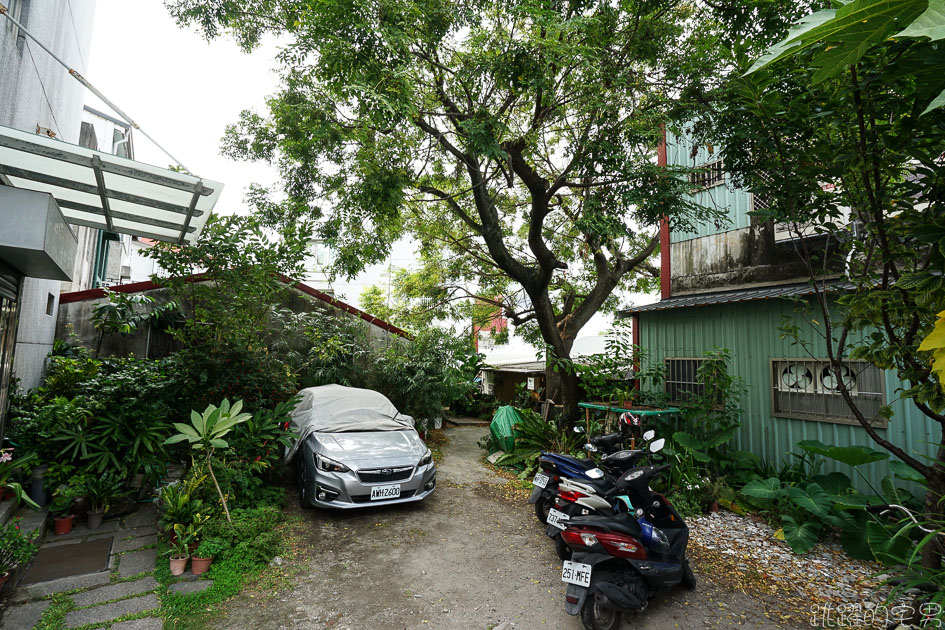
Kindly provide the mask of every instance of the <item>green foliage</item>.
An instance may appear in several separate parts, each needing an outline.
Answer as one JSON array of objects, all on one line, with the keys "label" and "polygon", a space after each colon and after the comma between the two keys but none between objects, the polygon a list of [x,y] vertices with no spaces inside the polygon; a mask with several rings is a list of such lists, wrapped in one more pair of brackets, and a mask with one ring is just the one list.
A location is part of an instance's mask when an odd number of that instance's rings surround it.
[{"label": "green foliage", "polygon": [[203,539],[194,553],[194,557],[207,558],[215,557],[224,553],[230,548],[230,544],[222,538],[218,537],[212,537]]},{"label": "green foliage", "polygon": [[34,540],[38,535],[38,529],[28,533],[21,530],[19,518],[15,518],[4,525],[0,527],[0,575],[12,570],[16,566],[27,562],[39,548],[39,542]]},{"label": "green foliage", "polygon": [[525,478],[534,473],[537,468],[537,459],[542,451],[569,454],[581,453],[586,436],[569,431],[565,425],[560,427],[555,422],[543,420],[539,414],[530,409],[516,409],[522,419],[514,425],[515,433],[515,449],[498,460],[497,465],[520,469],[520,477]]},{"label": "green foliage", "polygon": [[[718,221],[725,213],[718,208],[695,206],[685,194],[690,186],[655,163],[661,125],[672,117],[680,94],[702,96],[720,62],[715,19],[702,5],[672,0],[655,10],[650,2],[573,5],[520,0],[471,4],[445,0],[394,0],[381,11],[368,0],[318,2],[266,0],[257,10],[278,20],[249,20],[236,5],[199,0],[174,0],[168,7],[181,24],[197,24],[209,38],[227,32],[249,49],[268,31],[284,36],[285,82],[264,113],[244,112],[225,138],[225,152],[232,157],[276,163],[282,174],[282,191],[258,191],[257,206],[292,218],[309,213],[321,218],[320,233],[337,253],[333,270],[350,276],[388,256],[392,244],[408,232],[421,243],[421,267],[409,272],[420,285],[416,295],[430,296],[437,307],[469,298],[467,287],[477,287],[479,297],[499,301],[512,320],[568,358],[571,341],[596,311],[616,309],[616,288],[647,290],[655,280],[646,263],[655,252],[657,224],[667,213],[673,229],[684,229],[699,220]],[[576,410],[576,400],[567,402],[569,415]]]},{"label": "green foliage", "polygon": [[113,334],[132,335],[136,333],[141,324],[150,321],[156,322],[173,318],[179,312],[180,304],[175,300],[160,305],[154,306],[149,310],[141,310],[156,303],[154,299],[144,295],[124,293],[112,291],[106,288],[105,290],[108,302],[97,304],[92,309],[91,322],[94,328],[100,331],[100,335],[96,355],[100,353],[101,347],[105,336]]},{"label": "green foliage", "polygon": [[288,448],[297,436],[286,428],[290,419],[289,415],[301,399],[297,395],[289,400],[278,404],[272,409],[259,409],[244,422],[234,425],[229,442],[240,463],[252,474],[264,474],[270,479],[276,478],[280,469],[283,449]]},{"label": "green foliage", "polygon": [[[208,221],[196,242],[182,247],[171,243],[159,243],[146,251],[146,255],[156,260],[167,277],[157,278],[175,300],[184,306],[186,316],[182,324],[170,332],[188,348],[213,355],[219,352],[225,356],[228,350],[253,353],[267,349],[270,320],[278,306],[286,299],[288,287],[281,278],[298,278],[304,275],[304,263],[311,232],[309,224],[305,222],[281,227],[276,238],[270,237],[265,230],[265,219],[260,216],[215,216]],[[200,282],[190,281],[196,273],[202,274]]]},{"label": "green foliage", "polygon": [[166,532],[171,532],[176,524],[188,525],[194,522],[197,514],[207,512],[206,505],[196,494],[207,476],[191,474],[182,480],[166,485],[160,489],[159,504],[161,511],[158,524]]},{"label": "green foliage", "polygon": [[84,485],[87,494],[91,503],[91,507],[92,511],[101,512],[107,512],[113,502],[118,499],[128,494],[128,492],[122,479],[113,473],[108,473],[102,475],[89,477]]},{"label": "green foliage", "polygon": [[212,405],[208,406],[202,414],[195,411],[191,411],[191,424],[174,423],[174,427],[180,432],[164,440],[166,445],[174,444],[187,441],[193,450],[209,451],[215,448],[228,449],[229,445],[223,438],[231,431],[236,424],[245,422],[253,416],[247,413],[241,413],[243,405],[242,401],[237,401],[231,406],[228,400],[224,399],[219,407]]},{"label": "green foliage", "polygon": [[21,483],[17,482],[18,477],[23,477],[30,464],[36,462],[36,456],[33,452],[21,457],[14,457],[14,448],[0,449],[0,490],[9,490],[13,492],[17,500],[38,511],[39,506],[24,492]]},{"label": "green foliage", "polygon": [[935,328],[923,339],[918,349],[921,352],[930,352],[931,354],[933,363],[931,368],[931,372],[936,375],[944,392],[945,390],[945,310],[937,314],[937,320],[935,324]]}]

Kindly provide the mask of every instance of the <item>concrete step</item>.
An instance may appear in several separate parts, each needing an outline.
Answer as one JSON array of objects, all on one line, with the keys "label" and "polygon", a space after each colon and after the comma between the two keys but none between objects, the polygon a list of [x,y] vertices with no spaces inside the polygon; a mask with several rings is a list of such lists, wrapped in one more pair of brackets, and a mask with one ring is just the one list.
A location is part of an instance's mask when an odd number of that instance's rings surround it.
[{"label": "concrete step", "polygon": [[17,509],[18,503],[15,498],[0,501],[0,526],[5,525],[10,520]]}]

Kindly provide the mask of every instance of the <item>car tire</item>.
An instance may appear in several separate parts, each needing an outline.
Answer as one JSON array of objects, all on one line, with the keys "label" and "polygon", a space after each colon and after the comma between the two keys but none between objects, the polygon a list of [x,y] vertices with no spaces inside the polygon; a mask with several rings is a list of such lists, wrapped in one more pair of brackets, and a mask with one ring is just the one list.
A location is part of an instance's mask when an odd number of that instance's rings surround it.
[{"label": "car tire", "polygon": [[313,508],[307,496],[307,484],[305,483],[306,477],[305,465],[302,456],[301,451],[296,457],[296,482],[298,486],[300,508],[307,509]]},{"label": "car tire", "polygon": [[688,558],[683,560],[683,577],[681,583],[685,588],[690,590],[695,589],[697,583],[696,578],[691,568]]}]

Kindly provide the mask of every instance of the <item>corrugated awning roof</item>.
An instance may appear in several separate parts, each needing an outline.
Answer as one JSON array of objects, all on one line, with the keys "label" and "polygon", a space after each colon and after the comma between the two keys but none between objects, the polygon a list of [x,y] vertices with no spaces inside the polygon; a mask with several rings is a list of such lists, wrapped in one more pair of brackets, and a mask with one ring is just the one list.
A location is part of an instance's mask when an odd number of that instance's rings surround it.
[{"label": "corrugated awning roof", "polygon": [[535,361],[533,362],[522,362],[486,365],[486,369],[490,369],[498,371],[513,372],[520,372],[524,373],[531,372],[545,372],[545,361]]},{"label": "corrugated awning roof", "polygon": [[195,242],[211,214],[223,187],[221,183],[149,165],[42,136],[0,126],[0,178],[7,185],[51,194],[57,200],[67,223],[183,244]]},{"label": "corrugated awning roof", "polygon": [[[639,307],[635,307],[620,311],[621,317],[643,312],[692,307],[710,305],[806,295],[814,293],[815,289],[809,283],[758,288],[735,291],[708,293],[675,297]],[[828,285],[828,289],[833,290],[850,286],[845,283],[841,284],[835,282]]]}]

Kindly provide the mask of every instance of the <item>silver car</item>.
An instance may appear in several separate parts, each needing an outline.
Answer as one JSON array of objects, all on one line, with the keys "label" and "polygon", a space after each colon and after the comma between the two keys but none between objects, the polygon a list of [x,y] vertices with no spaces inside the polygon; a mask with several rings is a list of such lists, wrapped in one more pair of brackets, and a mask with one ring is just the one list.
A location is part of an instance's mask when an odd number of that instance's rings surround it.
[{"label": "silver car", "polygon": [[413,418],[401,413],[380,393],[369,390],[330,385],[302,390],[302,401],[292,415],[292,426],[301,437],[287,454],[287,459],[294,462],[303,507],[352,508],[418,501],[432,493],[436,484],[436,470],[431,453],[413,427]]}]

